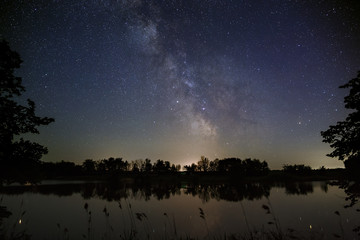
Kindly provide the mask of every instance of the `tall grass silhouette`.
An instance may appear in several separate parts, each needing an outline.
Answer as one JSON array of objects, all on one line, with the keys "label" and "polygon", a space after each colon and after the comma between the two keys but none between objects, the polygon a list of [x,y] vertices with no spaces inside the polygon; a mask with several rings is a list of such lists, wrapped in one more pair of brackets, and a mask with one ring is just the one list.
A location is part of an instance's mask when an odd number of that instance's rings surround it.
[{"label": "tall grass silhouette", "polygon": [[[12,213],[6,209],[6,207],[1,206],[1,204],[3,200],[2,196],[0,200],[0,239],[5,240],[9,240],[18,239],[20,240],[25,239],[29,239],[32,237],[27,233],[26,228],[27,221],[25,218],[26,212],[27,211],[23,210],[24,206],[24,202],[22,199],[21,203],[14,220],[10,227],[6,227],[3,221],[2,222],[2,218],[6,218],[11,217]],[[20,230],[19,226],[23,226],[25,225],[26,226],[21,228]]]}]

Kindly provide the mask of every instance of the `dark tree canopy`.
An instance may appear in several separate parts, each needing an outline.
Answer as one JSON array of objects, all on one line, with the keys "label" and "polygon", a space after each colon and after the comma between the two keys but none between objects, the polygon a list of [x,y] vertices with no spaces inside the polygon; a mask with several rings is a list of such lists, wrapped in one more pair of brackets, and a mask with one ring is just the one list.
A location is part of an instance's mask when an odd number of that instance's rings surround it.
[{"label": "dark tree canopy", "polygon": [[218,161],[218,171],[223,172],[229,172],[227,173],[234,174],[244,176],[260,176],[267,175],[269,171],[268,165],[266,161],[261,161],[257,159],[252,159],[248,158],[244,160],[242,160],[238,158],[226,158]]},{"label": "dark tree canopy", "polygon": [[19,97],[25,90],[21,77],[14,76],[15,69],[19,68],[22,61],[18,53],[11,50],[8,43],[4,40],[0,40],[0,183],[5,180],[8,181],[17,181],[21,182],[31,180],[36,169],[36,164],[39,162],[42,155],[47,153],[47,149],[39,144],[21,138],[17,140],[16,136],[27,133],[39,134],[38,127],[42,125],[47,125],[55,120],[54,119],[45,117],[39,117],[35,115],[35,103],[29,99],[27,100],[28,106],[19,105],[14,98]]},{"label": "dark tree canopy", "polygon": [[350,88],[350,94],[344,98],[345,108],[353,110],[347,117],[344,121],[339,121],[335,126],[330,126],[328,130],[320,132],[323,138],[323,142],[328,143],[334,150],[327,156],[333,157],[337,157],[344,162],[347,169],[353,170],[360,169],[360,72],[359,70],[357,77],[349,81],[347,84],[340,86],[340,88]]}]

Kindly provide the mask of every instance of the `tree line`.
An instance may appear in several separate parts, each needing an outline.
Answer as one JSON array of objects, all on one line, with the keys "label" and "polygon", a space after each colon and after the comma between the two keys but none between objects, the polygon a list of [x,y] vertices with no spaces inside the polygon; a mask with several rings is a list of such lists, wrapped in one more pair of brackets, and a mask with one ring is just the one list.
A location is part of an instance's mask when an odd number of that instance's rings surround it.
[{"label": "tree line", "polygon": [[[54,162],[40,162],[38,168],[42,178],[50,178],[73,176],[114,176],[131,175],[135,176],[148,175],[174,175],[178,174],[195,175],[223,175],[240,177],[254,177],[267,176],[271,171],[267,162],[256,159],[247,158],[243,160],[239,158],[229,158],[209,160],[206,156],[201,156],[200,160],[196,163],[182,166],[179,164],[175,164],[159,159],[154,162],[149,158],[130,161],[125,160],[120,157],[116,158],[112,157],[105,159],[98,160],[88,159],[84,160],[80,165],[73,162],[66,161]],[[318,176],[330,174],[334,176],[342,169],[327,169],[323,166],[317,169],[312,169],[310,166],[302,164],[284,164],[281,170],[275,170],[272,172],[279,172],[285,174],[285,176]]]},{"label": "tree line", "polygon": [[199,160],[197,164],[194,163],[190,165],[184,165],[184,169],[189,172],[223,172],[239,174],[245,176],[257,176],[266,175],[270,170],[266,161],[261,161],[257,159],[253,159],[249,158],[242,160],[239,158],[225,158],[220,160],[218,159],[211,161],[206,157],[202,156],[200,160]]},{"label": "tree line", "polygon": [[164,160],[159,159],[154,162],[147,158],[145,160],[141,159],[130,161],[124,160],[120,157],[116,158],[112,157],[105,159],[98,160],[86,159],[80,164],[76,164],[72,162],[63,161],[59,162],[40,162],[40,168],[47,178],[62,176],[75,176],[86,175],[90,176],[113,175],[120,175],[125,173],[142,174],[168,174],[181,172],[190,173],[200,172],[209,173],[220,172],[230,174],[236,174],[242,176],[262,176],[267,174],[270,170],[266,161],[261,161],[257,159],[252,159],[248,158],[244,160],[237,158],[216,159],[211,161],[202,155],[199,161],[183,167],[179,164],[176,165]]}]

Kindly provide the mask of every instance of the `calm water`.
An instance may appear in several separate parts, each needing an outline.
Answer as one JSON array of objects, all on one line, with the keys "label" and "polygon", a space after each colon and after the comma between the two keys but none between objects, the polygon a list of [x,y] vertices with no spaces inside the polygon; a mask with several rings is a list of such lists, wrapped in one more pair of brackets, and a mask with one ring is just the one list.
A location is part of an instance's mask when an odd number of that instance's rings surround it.
[{"label": "calm water", "polygon": [[[153,239],[166,238],[170,239],[175,236],[208,237],[222,237],[226,234],[238,234],[247,236],[250,232],[276,230],[276,225],[267,223],[273,221],[274,216],[278,220],[281,231],[287,232],[289,228],[295,230],[294,235],[306,238],[311,237],[326,239],[334,239],[334,233],[347,239],[359,239],[352,229],[360,225],[360,213],[356,211],[357,205],[350,208],[343,208],[347,203],[344,190],[323,182],[314,182],[266,185],[262,184],[240,184],[236,186],[218,185],[152,184],[137,184],[129,182],[112,186],[100,183],[76,183],[46,182],[36,188],[14,187],[2,189],[0,193],[2,200],[0,204],[13,214],[8,218],[4,218],[2,225],[10,232],[14,223],[16,223],[15,231],[25,230],[36,239],[57,239],[68,236],[72,239],[81,239],[90,233],[91,239],[111,238],[116,240],[121,236],[129,234],[131,229],[135,230],[138,237],[144,237],[148,235]],[[84,207],[88,203],[88,211],[91,211],[91,220]],[[271,213],[267,215],[267,210],[262,205],[270,206]],[[340,216],[333,212],[339,211]],[[24,210],[25,214],[20,216]]]}]

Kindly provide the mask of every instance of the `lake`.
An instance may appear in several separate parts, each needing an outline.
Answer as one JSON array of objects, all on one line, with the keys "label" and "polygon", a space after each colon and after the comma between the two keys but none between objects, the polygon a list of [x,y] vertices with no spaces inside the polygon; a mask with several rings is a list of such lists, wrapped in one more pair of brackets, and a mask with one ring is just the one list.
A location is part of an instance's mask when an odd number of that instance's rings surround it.
[{"label": "lake", "polygon": [[13,214],[2,218],[2,227],[9,234],[24,231],[35,239],[121,239],[142,238],[159,239],[193,238],[223,239],[227,236],[244,237],[249,240],[251,236],[266,236],[271,233],[299,237],[305,239],[312,237],[316,239],[336,239],[337,237],[349,239],[358,239],[358,235],[352,230],[360,224],[360,214],[357,210],[358,206],[343,208],[347,203],[345,190],[327,182],[298,182],[269,184],[251,183],[233,184],[193,184],[163,182],[157,183],[144,182],[140,184],[130,179],[114,185],[97,182],[76,182],[46,181],[35,187],[14,186],[1,188],[0,194],[1,200],[0,205]]}]

